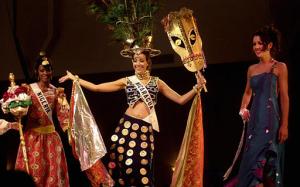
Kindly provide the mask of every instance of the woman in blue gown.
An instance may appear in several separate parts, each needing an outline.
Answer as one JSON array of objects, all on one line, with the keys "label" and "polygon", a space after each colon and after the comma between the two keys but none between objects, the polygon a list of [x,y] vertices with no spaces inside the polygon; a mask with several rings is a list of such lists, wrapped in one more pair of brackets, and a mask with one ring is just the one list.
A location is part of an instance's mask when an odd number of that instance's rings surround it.
[{"label": "woman in blue gown", "polygon": [[[272,26],[265,26],[253,34],[253,50],[259,61],[258,63],[250,66],[247,73],[247,81],[241,104],[240,113],[243,120],[248,122],[245,145],[240,167],[235,186],[242,187],[278,187],[282,186],[283,153],[284,143],[288,137],[288,119],[289,107],[288,84],[288,72],[286,64],[278,61],[273,58],[279,50],[279,31]],[[251,100],[251,105],[250,112],[247,108]]]}]

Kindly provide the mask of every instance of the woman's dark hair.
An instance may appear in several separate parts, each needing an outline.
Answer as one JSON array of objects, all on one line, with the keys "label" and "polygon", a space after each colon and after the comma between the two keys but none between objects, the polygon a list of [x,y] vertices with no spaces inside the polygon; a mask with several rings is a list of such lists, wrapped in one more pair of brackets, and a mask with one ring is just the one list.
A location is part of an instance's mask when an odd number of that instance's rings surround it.
[{"label": "woman's dark hair", "polygon": [[272,42],[273,45],[270,52],[271,54],[271,56],[277,56],[280,51],[281,34],[279,30],[277,29],[272,25],[267,25],[254,32],[253,36],[252,34],[252,38],[255,36],[259,36],[262,42],[263,42],[264,50],[266,49],[268,44]]},{"label": "woman's dark hair", "polygon": [[[52,66],[51,61],[46,55],[44,52],[40,52],[40,53],[36,60],[34,67],[34,74],[36,79],[38,79],[38,70],[40,65],[44,66],[46,70],[51,71],[53,71],[53,67]],[[47,61],[49,63],[44,63]]]}]

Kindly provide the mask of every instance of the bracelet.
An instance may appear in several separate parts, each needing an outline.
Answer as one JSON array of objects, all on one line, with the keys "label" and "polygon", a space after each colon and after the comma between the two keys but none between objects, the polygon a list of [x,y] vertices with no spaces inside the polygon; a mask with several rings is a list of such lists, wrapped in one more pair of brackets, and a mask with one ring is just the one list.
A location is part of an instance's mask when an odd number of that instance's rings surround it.
[{"label": "bracelet", "polygon": [[246,108],[242,108],[241,110],[240,108],[239,115],[242,116],[243,116],[246,111],[247,113],[248,109]]},{"label": "bracelet", "polygon": [[79,83],[79,79],[80,79],[78,75],[73,76],[75,77],[75,80],[73,81],[78,81]]},{"label": "bracelet", "polygon": [[196,94],[198,94],[199,90],[200,90],[196,84],[195,86],[194,84],[193,89]]}]

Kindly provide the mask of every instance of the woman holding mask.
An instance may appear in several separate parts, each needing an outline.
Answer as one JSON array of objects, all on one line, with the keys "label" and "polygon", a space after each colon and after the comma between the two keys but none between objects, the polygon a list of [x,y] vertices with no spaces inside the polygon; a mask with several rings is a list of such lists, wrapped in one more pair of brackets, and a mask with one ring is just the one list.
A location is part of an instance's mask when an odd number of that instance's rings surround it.
[{"label": "woman holding mask", "polygon": [[108,165],[109,171],[113,177],[117,186],[154,186],[152,164],[154,145],[154,130],[159,131],[158,123],[155,112],[155,106],[157,102],[157,94],[160,92],[169,99],[177,103],[182,105],[186,103],[194,97],[202,87],[204,83],[204,78],[197,74],[197,84],[191,90],[181,96],[173,90],[162,80],[157,77],[150,75],[151,65],[151,57],[154,56],[152,49],[136,48],[131,55],[134,75],[113,81],[100,84],[95,84],[82,79],[67,71],[67,74],[59,79],[60,83],[69,80],[78,81],[80,85],[89,90],[96,92],[112,92],[124,89],[127,96],[128,107],[111,137],[112,142],[110,149],[110,161]]}]

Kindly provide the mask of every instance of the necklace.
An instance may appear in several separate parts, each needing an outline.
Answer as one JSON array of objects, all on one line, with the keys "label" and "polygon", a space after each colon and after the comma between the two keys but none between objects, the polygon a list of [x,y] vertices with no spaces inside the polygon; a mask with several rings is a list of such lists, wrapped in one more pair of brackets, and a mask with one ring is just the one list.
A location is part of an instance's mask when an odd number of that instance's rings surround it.
[{"label": "necklace", "polygon": [[270,63],[272,64],[276,61],[271,57],[270,59],[265,59],[267,60],[260,59],[259,63],[261,64],[265,64]]},{"label": "necklace", "polygon": [[140,80],[148,80],[150,77],[150,73],[148,70],[142,73],[135,73],[136,77]]}]

